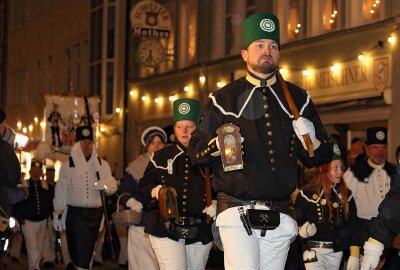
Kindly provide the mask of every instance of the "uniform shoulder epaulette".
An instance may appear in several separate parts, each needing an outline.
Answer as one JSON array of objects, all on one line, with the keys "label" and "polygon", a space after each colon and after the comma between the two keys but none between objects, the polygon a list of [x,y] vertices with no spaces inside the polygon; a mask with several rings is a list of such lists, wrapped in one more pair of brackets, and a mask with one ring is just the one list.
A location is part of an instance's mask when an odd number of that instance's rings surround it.
[{"label": "uniform shoulder epaulette", "polygon": [[397,174],[397,166],[391,163],[386,161],[385,164],[384,168],[383,168],[391,178],[394,177],[395,174]]},{"label": "uniform shoulder epaulette", "polygon": [[373,172],[374,168],[369,165],[366,159],[361,162],[357,163],[354,165],[350,167],[350,169],[358,180],[362,182],[366,182],[364,179],[370,178],[369,177],[372,172]]}]

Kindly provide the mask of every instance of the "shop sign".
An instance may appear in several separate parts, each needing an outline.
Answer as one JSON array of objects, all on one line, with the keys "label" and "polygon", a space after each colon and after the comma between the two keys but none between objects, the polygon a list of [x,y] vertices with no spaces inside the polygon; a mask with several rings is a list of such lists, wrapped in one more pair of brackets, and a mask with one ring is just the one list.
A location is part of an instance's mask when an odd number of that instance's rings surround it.
[{"label": "shop sign", "polygon": [[134,5],[130,12],[131,31],[131,35],[137,37],[145,37],[166,38],[170,38],[171,26],[171,17],[167,9],[162,5],[155,1],[149,0],[143,0],[145,1],[140,1]]},{"label": "shop sign", "polygon": [[382,95],[382,93],[390,87],[391,75],[391,57],[387,55],[370,58],[364,61],[350,61],[344,62],[337,66],[336,71],[329,67],[325,67],[312,70],[309,75],[304,75],[302,71],[295,72],[291,72],[285,79],[296,84],[309,91],[315,103],[328,103],[353,99],[364,98]]}]

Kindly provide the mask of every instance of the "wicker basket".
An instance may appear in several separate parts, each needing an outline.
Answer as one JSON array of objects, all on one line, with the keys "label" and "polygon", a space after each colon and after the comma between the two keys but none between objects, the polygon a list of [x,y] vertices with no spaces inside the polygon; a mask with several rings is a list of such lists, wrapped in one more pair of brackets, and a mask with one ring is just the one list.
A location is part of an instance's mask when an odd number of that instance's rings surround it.
[{"label": "wicker basket", "polygon": [[116,226],[125,226],[136,225],[140,223],[141,222],[142,214],[143,213],[139,212],[129,209],[124,210],[120,210],[120,208],[122,208],[119,204],[120,198],[124,195],[131,195],[128,193],[123,193],[118,197],[117,202],[117,211],[112,214],[112,218]]}]

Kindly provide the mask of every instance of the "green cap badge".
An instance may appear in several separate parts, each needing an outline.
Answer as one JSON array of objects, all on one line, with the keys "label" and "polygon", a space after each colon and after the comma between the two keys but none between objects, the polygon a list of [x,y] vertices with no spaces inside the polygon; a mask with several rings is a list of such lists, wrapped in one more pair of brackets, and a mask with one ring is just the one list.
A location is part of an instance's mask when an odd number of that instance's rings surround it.
[{"label": "green cap badge", "polygon": [[190,99],[179,99],[174,101],[173,106],[173,122],[175,123],[176,121],[183,120],[189,120],[193,121],[197,123],[199,119],[199,110],[200,104],[198,100]]},{"label": "green cap badge", "polygon": [[277,17],[272,14],[268,13],[257,13],[250,16],[244,21],[243,28],[243,48],[247,49],[250,44],[256,40],[261,39],[270,39],[276,41],[280,46],[280,32],[279,21]]},{"label": "green cap badge", "polygon": [[335,160],[342,160],[341,154],[341,150],[340,150],[339,146],[336,141],[332,141],[333,148],[333,152],[332,161]]}]

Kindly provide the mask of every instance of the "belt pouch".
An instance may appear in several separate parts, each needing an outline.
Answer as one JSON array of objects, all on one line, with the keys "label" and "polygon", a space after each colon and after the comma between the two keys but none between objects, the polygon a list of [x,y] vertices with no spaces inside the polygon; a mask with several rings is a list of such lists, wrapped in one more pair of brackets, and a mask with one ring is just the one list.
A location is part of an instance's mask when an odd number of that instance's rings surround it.
[{"label": "belt pouch", "polygon": [[251,228],[256,229],[260,229],[261,231],[261,236],[264,237],[266,233],[266,230],[273,230],[277,228],[280,224],[280,213],[276,211],[271,210],[249,209],[248,209],[246,213],[249,224]]}]

